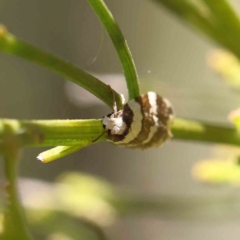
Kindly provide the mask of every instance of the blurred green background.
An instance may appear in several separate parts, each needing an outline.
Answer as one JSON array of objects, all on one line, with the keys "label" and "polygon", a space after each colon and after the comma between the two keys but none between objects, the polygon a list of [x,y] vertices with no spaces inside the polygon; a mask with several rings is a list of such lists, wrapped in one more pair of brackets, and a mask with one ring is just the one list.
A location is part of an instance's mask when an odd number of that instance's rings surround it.
[{"label": "blurred green background", "polygon": [[[226,123],[228,113],[239,106],[239,94],[226,86],[207,65],[206,58],[210,51],[218,47],[205,37],[191,29],[164,9],[150,1],[144,0],[105,0],[122,30],[131,50],[140,77],[142,93],[153,90],[171,100],[178,117],[191,118]],[[212,145],[172,140],[161,148],[142,151],[118,148],[108,143],[96,144],[64,158],[48,164],[42,164],[36,160],[36,156],[45,149],[25,149],[22,153],[19,169],[21,178],[53,182],[62,172],[77,171],[101,177],[125,192],[153,196],[157,195],[176,199],[176,207],[180,198],[192,198],[223,199],[227,197],[237,202],[240,196],[237,188],[226,186],[215,187],[198,183],[192,179],[191,170],[195,162],[214,156],[216,146]],[[57,55],[96,75],[101,74],[103,81],[110,73],[113,78],[112,88],[119,92],[127,91],[123,80],[121,79],[122,69],[116,53],[108,36],[86,1],[82,0],[60,1],[54,0],[50,1],[28,0],[20,1],[0,0],[1,11],[0,22],[7,26],[10,31],[20,38],[41,48]],[[112,110],[75,85],[45,69],[16,57],[1,53],[0,58],[0,117],[5,118],[30,119],[77,119],[100,118]],[[225,206],[217,205],[213,212],[206,201],[206,208],[203,215],[198,210],[197,204],[189,206],[190,214],[178,213],[177,207],[174,213],[154,216],[154,210],[149,214],[127,214],[104,228],[109,239],[120,240],[146,240],[165,239],[169,240],[236,239],[240,236],[239,220],[240,212],[232,208],[232,204]],[[26,192],[39,191],[35,187],[27,189],[30,184],[22,185],[23,200],[27,202]],[[68,239],[57,235],[53,235],[45,239],[54,240]],[[75,100],[86,93],[85,102]],[[43,239],[43,235],[38,233],[36,239]],[[67,222],[66,216],[58,217]],[[87,239],[97,239],[92,236]]]}]

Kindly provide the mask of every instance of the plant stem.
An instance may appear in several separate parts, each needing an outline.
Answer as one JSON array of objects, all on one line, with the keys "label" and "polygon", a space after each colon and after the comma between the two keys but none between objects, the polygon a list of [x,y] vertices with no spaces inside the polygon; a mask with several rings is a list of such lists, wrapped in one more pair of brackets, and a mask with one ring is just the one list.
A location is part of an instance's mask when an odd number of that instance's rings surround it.
[{"label": "plant stem", "polygon": [[218,37],[213,26],[211,22],[208,18],[208,16],[206,16],[200,11],[201,10],[192,4],[194,3],[187,0],[176,1],[174,0],[152,0],[162,5],[166,8],[171,11],[177,16],[187,21],[192,25],[196,27],[206,34],[206,35],[210,35],[212,38],[217,39]]},{"label": "plant stem", "polygon": [[16,173],[17,166],[18,154],[18,150],[15,146],[11,144],[5,148],[4,154],[5,168],[5,172],[6,178],[8,182],[6,189],[8,196],[8,206],[7,211],[5,215],[4,226],[4,239],[11,239],[32,240],[27,230],[25,218],[23,212],[19,198],[17,187],[17,171]]},{"label": "plant stem", "polygon": [[[156,2],[161,4],[169,10],[202,32],[227,49],[232,52],[240,59],[240,48],[239,44],[240,38],[240,23],[239,19],[237,15],[231,6],[227,1],[223,0],[203,0],[199,1],[183,0],[179,1],[173,0],[153,0]],[[200,4],[204,5],[201,7],[197,6]],[[205,9],[203,12],[203,7]]]},{"label": "plant stem", "polygon": [[[88,144],[98,137],[103,131],[101,119],[97,120],[46,120],[24,121],[5,119],[0,120],[0,149],[3,148],[3,144],[5,140],[10,138],[20,146],[18,147],[26,147],[33,146],[37,147],[44,146],[78,146]],[[231,127],[214,125],[202,122],[180,119],[175,119],[172,128],[174,139],[179,139],[191,141],[210,142],[217,144],[226,144],[240,146],[240,132]],[[101,137],[100,141],[104,141],[106,138],[106,134]]]},{"label": "plant stem", "polygon": [[[206,5],[210,10],[214,17],[216,22],[221,26],[221,30],[224,32],[226,29],[228,34],[239,33],[240,29],[240,21],[239,17],[230,4],[229,1],[223,0],[201,0],[202,2],[206,4]],[[236,39],[234,37],[236,36],[232,35],[231,34],[232,40]]]},{"label": "plant stem", "polygon": [[103,0],[88,0],[88,2],[96,14],[108,33],[114,45],[117,52],[123,68],[125,77],[126,79],[129,96],[129,100],[137,97],[140,95],[138,79],[137,73],[132,56],[126,41],[119,27],[110,11],[107,7]]},{"label": "plant stem", "polygon": [[[238,37],[240,33],[240,22],[239,18],[236,13],[228,2],[224,0],[202,0],[202,2],[206,4],[206,5],[209,9],[212,15],[212,21],[216,30],[217,31],[222,35],[221,39],[225,39],[226,43],[224,46],[240,57],[240,50],[239,41]],[[235,39],[237,38],[238,40]]]},{"label": "plant stem", "polygon": [[211,125],[207,123],[195,121],[186,120],[182,119],[175,119],[174,124],[173,122],[172,130],[174,137],[174,139],[180,139],[185,140],[192,141],[211,142],[217,144],[226,144],[240,146],[240,132],[239,132],[235,129],[230,127],[218,125],[217,124]]},{"label": "plant stem", "polygon": [[43,163],[47,163],[58,159],[70,154],[79,150],[92,144],[93,143],[89,142],[87,143],[82,145],[74,146],[58,146],[53,148],[49,150],[47,150],[41,153],[37,156],[37,159],[43,162]]},{"label": "plant stem", "polygon": [[[38,147],[41,146],[76,146],[89,144],[102,134],[104,130],[102,126],[102,122],[101,119],[97,120],[41,120],[23,121],[7,119],[2,119],[0,122],[0,149],[1,147],[1,139],[4,143],[4,139],[8,139],[12,136],[12,141],[17,141],[19,146],[23,147],[32,146]],[[105,133],[98,141],[106,139]]]},{"label": "plant stem", "polygon": [[38,48],[17,38],[11,34],[6,31],[3,31],[4,26],[0,26],[0,51],[6,52],[23,58],[29,61],[45,67],[84,88],[91,93],[104,102],[112,108],[113,104],[113,91],[115,96],[118,107],[122,108],[122,101],[121,96],[107,85],[99,80],[95,77],[86,72],[72,64],[64,60]]}]

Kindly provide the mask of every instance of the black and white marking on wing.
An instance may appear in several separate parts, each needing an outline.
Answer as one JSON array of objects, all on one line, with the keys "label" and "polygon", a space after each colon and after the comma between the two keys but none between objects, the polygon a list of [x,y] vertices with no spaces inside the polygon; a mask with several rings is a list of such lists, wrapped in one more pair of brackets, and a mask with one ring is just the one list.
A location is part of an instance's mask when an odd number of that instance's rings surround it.
[{"label": "black and white marking on wing", "polygon": [[134,148],[142,148],[142,149],[161,145],[165,141],[172,136],[170,129],[170,125],[173,119],[173,110],[171,104],[168,100],[163,98],[154,92],[149,92],[146,94],[144,94],[130,101],[124,105],[123,109],[120,110],[107,115],[102,120],[104,129],[108,131],[108,140],[118,145]]}]

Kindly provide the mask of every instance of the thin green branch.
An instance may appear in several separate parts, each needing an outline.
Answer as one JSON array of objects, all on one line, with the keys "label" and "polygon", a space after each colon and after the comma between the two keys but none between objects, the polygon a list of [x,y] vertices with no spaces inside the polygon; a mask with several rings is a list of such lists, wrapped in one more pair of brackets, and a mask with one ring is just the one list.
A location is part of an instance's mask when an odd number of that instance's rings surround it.
[{"label": "thin green branch", "polygon": [[100,99],[112,108],[113,104],[113,91],[115,96],[118,107],[122,107],[122,100],[120,95],[105,84],[95,77],[86,72],[72,64],[64,60],[38,48],[17,38],[3,29],[6,29],[2,26],[0,26],[0,51],[6,52],[23,58],[29,61],[45,67],[82,87]]},{"label": "thin green branch", "polygon": [[180,0],[182,1],[176,0],[153,0],[153,1],[161,4],[166,8],[171,11],[179,17],[187,21],[192,25],[197,27],[207,35],[209,35],[215,39],[217,39],[216,33],[212,24],[207,15],[205,16],[200,10],[200,9],[193,5],[191,1],[185,0]]},{"label": "thin green branch", "polygon": [[108,33],[114,45],[117,52],[123,68],[127,84],[128,91],[129,95],[129,99],[132,99],[139,96],[140,94],[138,80],[138,78],[136,70],[132,56],[126,41],[119,27],[110,11],[105,4],[103,0],[88,0],[89,3],[92,8],[98,17]]},{"label": "thin green branch", "polygon": [[[20,147],[35,146],[77,146],[86,145],[96,140],[104,131],[101,119],[97,120],[92,119],[86,120],[38,120],[26,121],[6,119],[2,119],[0,122],[0,149],[6,141],[12,141]],[[106,134],[104,134],[98,141],[106,140]]]},{"label": "thin green branch", "polygon": [[239,45],[240,37],[240,23],[238,17],[228,2],[224,0],[204,0],[200,1],[182,0],[152,0],[161,4],[169,10],[190,24],[195,27],[221,45],[235,54],[240,60],[240,49]]},{"label": "thin green branch", "polygon": [[227,43],[226,45],[223,45],[240,57],[239,35],[240,33],[240,22],[239,18],[236,13],[228,2],[224,0],[202,0],[202,2],[206,4],[206,5],[209,9],[212,15],[212,20],[214,27],[222,36],[225,39]]},{"label": "thin green branch", "polygon": [[173,122],[172,130],[174,137],[174,139],[180,139],[185,140],[192,141],[211,142],[217,144],[226,144],[240,146],[240,132],[239,132],[235,129],[230,127],[218,125],[216,124],[212,125],[207,123],[200,122],[181,119],[175,119],[174,124]]},{"label": "thin green branch", "polygon": [[47,163],[58,159],[68,155],[92,144],[92,142],[86,142],[81,145],[75,146],[58,146],[53,148],[49,150],[47,150],[41,153],[37,156],[37,159],[44,163]]},{"label": "thin green branch", "polygon": [[18,192],[17,187],[18,189],[17,182],[17,175],[16,168],[17,170],[18,151],[17,147],[13,145],[10,141],[4,151],[5,172],[6,178],[8,182],[6,189],[8,196],[8,203],[7,212],[5,213],[4,228],[4,239],[14,239],[31,240],[30,234],[28,233],[25,219],[19,198]]},{"label": "thin green branch", "polygon": [[[90,145],[98,137],[103,133],[104,129],[103,130],[101,119],[97,120],[48,120],[24,121],[5,119],[0,120],[0,148],[4,146],[4,142],[8,141],[12,141],[20,147],[39,146],[80,146],[85,144]],[[191,141],[212,142],[212,143],[225,144],[240,146],[240,132],[231,127],[218,125],[220,126],[195,121],[180,119],[175,119],[172,128],[174,139],[179,139]],[[107,138],[105,133],[98,141],[103,141]]]},{"label": "thin green branch", "polygon": [[200,0],[209,8],[215,19],[223,28],[222,27],[222,31],[226,30],[228,31],[226,32],[231,34],[235,32],[236,33],[240,31],[240,22],[239,17],[228,1],[224,0]]}]

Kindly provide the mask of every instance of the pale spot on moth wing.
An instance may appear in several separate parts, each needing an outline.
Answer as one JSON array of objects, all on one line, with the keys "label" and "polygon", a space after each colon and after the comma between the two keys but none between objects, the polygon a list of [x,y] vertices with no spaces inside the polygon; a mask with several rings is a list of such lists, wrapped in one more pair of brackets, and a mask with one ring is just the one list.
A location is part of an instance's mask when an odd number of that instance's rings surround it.
[{"label": "pale spot on moth wing", "polygon": [[157,104],[156,100],[157,102],[157,94],[154,92],[148,92],[148,98],[150,106],[151,106],[149,110],[149,114],[153,115],[157,115],[157,108],[158,108]]}]

